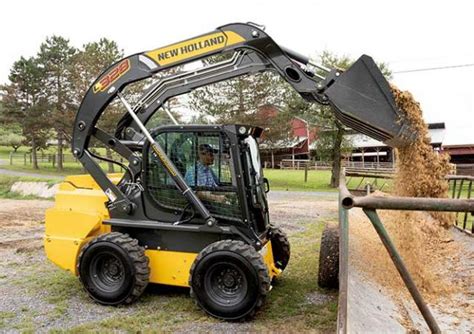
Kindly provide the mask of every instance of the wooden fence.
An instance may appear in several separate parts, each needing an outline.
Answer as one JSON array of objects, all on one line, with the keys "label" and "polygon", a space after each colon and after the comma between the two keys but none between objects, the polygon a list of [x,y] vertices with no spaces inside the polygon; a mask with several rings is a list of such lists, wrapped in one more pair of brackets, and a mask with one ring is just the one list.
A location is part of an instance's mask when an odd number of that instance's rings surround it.
[{"label": "wooden fence", "polygon": [[[315,170],[326,170],[331,169],[332,162],[315,161],[310,160],[298,159],[283,159],[279,166],[282,169],[291,169],[302,170],[306,169]],[[362,162],[342,161],[342,166],[346,168],[346,170],[359,170],[374,171],[393,172],[394,170],[393,163],[389,162]]]}]

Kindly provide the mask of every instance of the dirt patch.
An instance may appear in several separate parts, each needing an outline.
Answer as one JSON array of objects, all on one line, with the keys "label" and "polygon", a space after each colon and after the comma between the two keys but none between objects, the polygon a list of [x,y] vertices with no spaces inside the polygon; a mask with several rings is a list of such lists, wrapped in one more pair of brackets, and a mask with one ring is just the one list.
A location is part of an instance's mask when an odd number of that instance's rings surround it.
[{"label": "dirt patch", "polygon": [[333,301],[335,300],[337,296],[328,294],[326,294],[319,292],[315,292],[313,293],[312,293],[307,296],[306,297],[307,302],[311,304],[317,305],[321,305],[331,301]]},{"label": "dirt patch", "polygon": [[291,234],[291,233],[304,231],[303,223],[317,219],[323,219],[329,217],[334,217],[337,213],[337,201],[324,199],[323,201],[310,195],[302,195],[289,192],[279,192],[276,196],[270,193],[269,200],[271,201],[270,210],[270,219],[272,223],[283,228],[287,233]]},{"label": "dirt patch", "polygon": [[41,245],[41,240],[44,228],[44,214],[46,209],[54,205],[52,201],[34,200],[25,201],[21,200],[0,199],[0,252],[6,248],[23,249],[34,249]]}]

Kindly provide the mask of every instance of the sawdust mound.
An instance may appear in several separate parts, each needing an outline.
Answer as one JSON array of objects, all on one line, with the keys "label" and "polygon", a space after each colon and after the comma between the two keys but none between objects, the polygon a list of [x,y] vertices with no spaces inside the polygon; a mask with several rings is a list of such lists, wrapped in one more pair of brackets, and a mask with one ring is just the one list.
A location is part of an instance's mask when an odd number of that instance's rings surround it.
[{"label": "sawdust mound", "polygon": [[[413,97],[411,93],[407,91],[402,91],[392,85],[392,90],[397,106],[405,116],[412,130],[417,133],[416,139],[413,143],[397,149],[397,171],[394,182],[395,184],[394,190],[396,195],[414,197],[422,197],[443,198],[448,197],[448,193],[449,185],[445,177],[450,172],[449,155],[436,153],[430,144],[430,139],[427,126],[423,119],[422,112],[420,105]],[[432,214],[442,226],[446,227],[451,225],[453,221],[451,214],[434,213]]]}]

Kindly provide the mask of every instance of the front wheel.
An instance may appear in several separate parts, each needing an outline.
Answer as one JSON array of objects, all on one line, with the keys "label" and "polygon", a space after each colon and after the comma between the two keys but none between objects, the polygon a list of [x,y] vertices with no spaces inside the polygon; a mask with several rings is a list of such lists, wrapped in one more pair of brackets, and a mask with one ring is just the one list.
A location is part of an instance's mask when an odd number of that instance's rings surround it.
[{"label": "front wheel", "polygon": [[270,287],[270,278],[266,267],[260,254],[251,246],[241,241],[229,240],[224,240],[213,243],[201,251],[191,267],[190,276],[191,295],[205,312],[217,318],[227,320],[237,320],[252,317],[263,304]]},{"label": "front wheel", "polygon": [[79,256],[78,265],[79,278],[85,289],[91,298],[97,302],[104,305],[110,305],[129,304],[135,301],[143,292],[148,284],[150,271],[148,265],[149,261],[145,254],[144,248],[138,245],[138,241],[129,237],[128,235],[116,232],[105,234],[94,239],[83,247]]}]

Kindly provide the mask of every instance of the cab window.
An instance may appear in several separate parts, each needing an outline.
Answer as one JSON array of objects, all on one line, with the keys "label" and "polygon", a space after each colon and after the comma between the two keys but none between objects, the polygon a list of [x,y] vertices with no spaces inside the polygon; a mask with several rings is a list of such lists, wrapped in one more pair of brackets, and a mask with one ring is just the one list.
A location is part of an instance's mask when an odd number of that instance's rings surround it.
[{"label": "cab window", "polygon": [[[229,140],[224,134],[217,132],[161,132],[155,136],[155,140],[160,144],[177,169],[191,188],[198,196],[211,213],[217,216],[224,216],[234,218],[241,218],[241,211],[235,186],[232,176],[232,164]],[[174,182],[152,151],[149,149],[147,165],[147,190],[153,200],[160,206],[172,209],[184,209],[189,203],[176,187]]]}]

